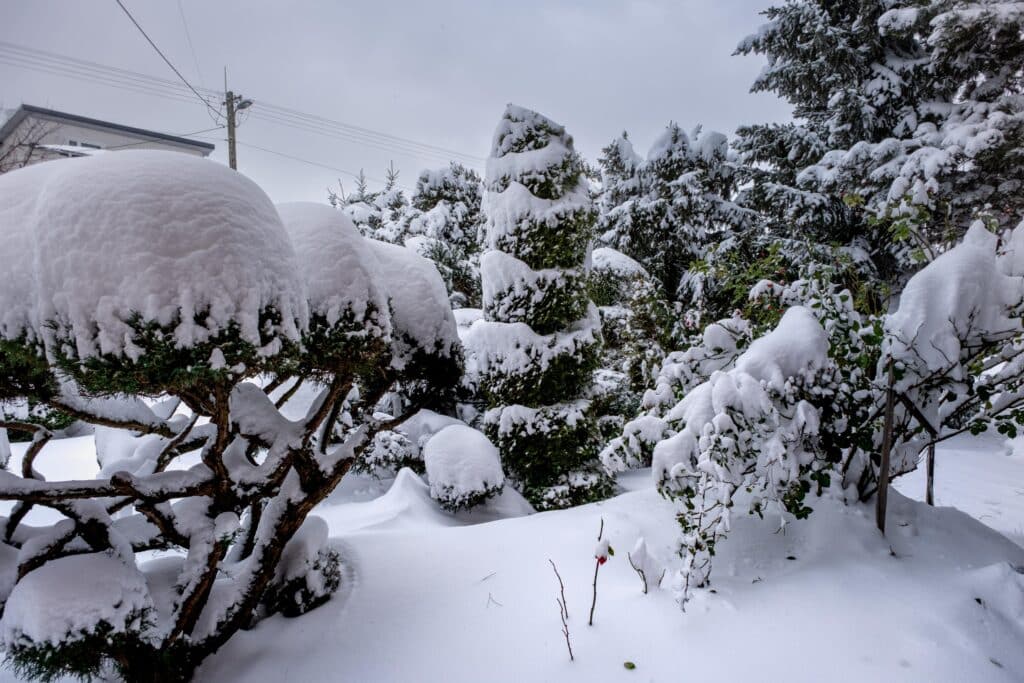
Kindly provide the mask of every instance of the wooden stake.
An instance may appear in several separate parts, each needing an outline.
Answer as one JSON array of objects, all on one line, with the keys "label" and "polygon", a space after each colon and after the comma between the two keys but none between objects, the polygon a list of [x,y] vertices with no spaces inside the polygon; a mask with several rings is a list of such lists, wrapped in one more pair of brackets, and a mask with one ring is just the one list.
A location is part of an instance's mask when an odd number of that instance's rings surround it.
[{"label": "wooden stake", "polygon": [[883,438],[876,503],[876,524],[881,533],[885,534],[887,499],[887,495],[890,479],[890,454],[892,442],[894,403],[894,377],[893,362],[890,358],[888,365],[888,383],[886,397]]},{"label": "wooden stake", "polygon": [[931,443],[928,447],[926,462],[927,481],[926,488],[926,503],[931,506],[934,506],[934,479],[935,457],[935,444]]}]

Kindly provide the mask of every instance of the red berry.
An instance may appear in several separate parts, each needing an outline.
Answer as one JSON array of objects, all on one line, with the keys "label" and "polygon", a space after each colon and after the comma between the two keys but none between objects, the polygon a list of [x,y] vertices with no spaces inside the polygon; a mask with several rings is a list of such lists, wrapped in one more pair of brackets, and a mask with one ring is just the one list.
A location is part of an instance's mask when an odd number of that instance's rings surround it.
[{"label": "red berry", "polygon": [[607,561],[607,557],[598,557],[597,560],[599,565],[602,565]]}]

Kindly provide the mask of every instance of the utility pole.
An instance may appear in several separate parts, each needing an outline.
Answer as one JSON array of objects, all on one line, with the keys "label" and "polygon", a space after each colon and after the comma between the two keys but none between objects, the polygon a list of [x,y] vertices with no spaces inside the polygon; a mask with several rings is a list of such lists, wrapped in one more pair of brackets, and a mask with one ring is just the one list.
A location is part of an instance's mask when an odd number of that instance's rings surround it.
[{"label": "utility pole", "polygon": [[236,131],[237,123],[236,116],[237,112],[252,106],[253,100],[245,99],[240,95],[236,95],[233,91],[228,90],[227,81],[227,71],[225,66],[224,71],[224,80],[225,98],[224,102],[226,109],[229,167],[237,171],[236,138]]},{"label": "utility pole", "polygon": [[235,94],[229,90],[226,93],[225,99],[227,122],[228,149],[229,163],[230,168],[237,170],[236,143]]}]

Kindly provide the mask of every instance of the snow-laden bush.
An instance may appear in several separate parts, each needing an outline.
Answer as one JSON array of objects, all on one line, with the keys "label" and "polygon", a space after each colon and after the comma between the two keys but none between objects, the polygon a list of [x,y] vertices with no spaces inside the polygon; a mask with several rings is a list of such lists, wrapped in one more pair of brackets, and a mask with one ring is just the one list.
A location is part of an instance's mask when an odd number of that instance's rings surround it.
[{"label": "snow-laden bush", "polygon": [[[328,206],[282,206],[281,216],[260,189],[242,175],[206,160],[159,152],[122,153],[46,163],[0,177],[0,232],[17,272],[0,282],[0,372],[5,398],[40,403],[107,430],[96,434],[102,470],[94,481],[44,481],[32,466],[53,434],[40,424],[0,419],[0,427],[33,435],[19,474],[0,471],[0,498],[17,502],[0,527],[0,591],[5,654],[15,668],[30,676],[116,674],[129,681],[187,680],[199,663],[241,629],[276,610],[295,615],[325,600],[340,582],[338,555],[324,544],[326,533],[307,513],[330,493],[379,431],[394,428],[423,402],[458,380],[460,359],[455,325],[442,282],[429,264],[413,254],[378,251]],[[319,390],[306,415],[286,420],[257,381],[266,376],[274,387],[288,381],[312,383]],[[389,419],[378,418],[379,399],[397,389],[412,402]],[[26,526],[25,515],[36,505],[59,511],[63,520],[50,526]],[[140,564],[139,553],[159,549],[170,554],[158,563]],[[199,450],[199,464],[185,466],[179,456]],[[118,440],[108,430],[128,431],[140,438]],[[338,441],[333,423],[347,425]]]},{"label": "snow-laden bush", "polygon": [[627,424],[622,435],[609,443],[601,457],[609,472],[644,465],[649,457],[655,479],[663,494],[679,501],[678,520],[684,530],[679,549],[683,562],[680,580],[684,602],[692,587],[707,584],[715,545],[728,531],[736,492],[750,492],[749,512],[761,515],[770,510],[802,517],[810,513],[807,495],[833,486],[850,490],[853,497],[870,495],[874,475],[869,457],[877,443],[880,392],[874,380],[881,344],[881,320],[856,312],[851,293],[830,283],[828,270],[815,270],[806,278],[787,284],[763,280],[749,294],[759,325],[737,316],[711,325],[684,351],[671,353],[659,372],[655,386],[644,395],[644,414]]},{"label": "snow-laden bush", "polygon": [[774,331],[754,341],[727,371],[715,371],[706,382],[692,389],[666,416],[666,421],[678,426],[678,432],[654,446],[652,471],[663,492],[682,503],[678,518],[683,532],[680,549],[684,562],[681,573],[683,601],[691,587],[703,585],[709,578],[716,543],[729,529],[733,498],[741,488],[752,493],[751,509],[759,514],[772,506],[803,516],[805,508],[802,502],[814,482],[824,485],[821,475],[828,467],[818,446],[821,412],[809,401],[830,367],[828,336],[812,313],[804,307],[789,308]]},{"label": "snow-laden bush", "polygon": [[930,263],[910,279],[901,296],[899,306],[885,321],[885,341],[880,374],[884,374],[886,365],[892,361],[896,395],[906,398],[895,405],[894,449],[891,462],[893,475],[916,469],[918,455],[924,446],[964,432],[980,433],[991,427],[1008,436],[1015,436],[1024,420],[1024,223],[1008,233],[1004,243],[977,221],[967,232],[962,242]]},{"label": "snow-laden bush", "polygon": [[358,470],[374,474],[395,475],[400,470],[407,467],[419,474],[424,474],[423,448],[428,440],[435,434],[448,426],[465,424],[460,420],[425,409],[415,413],[394,430],[386,430],[377,433],[371,446],[365,450],[354,466]]},{"label": "snow-laden bush", "polygon": [[442,429],[427,440],[423,450],[423,459],[432,497],[447,509],[453,511],[478,505],[501,491],[504,484],[504,475],[498,450],[483,433],[464,425],[451,425]]},{"label": "snow-laden bush", "polygon": [[597,309],[588,298],[587,258],[595,216],[581,161],[565,128],[534,112],[509,104],[495,133],[486,176],[487,241],[489,249],[481,259],[484,319],[475,323],[462,336],[467,352],[467,371],[489,408],[484,418],[486,433],[498,445],[506,468],[535,508],[554,508],[599,499],[609,494],[612,486],[597,464],[597,430],[587,395],[598,362],[602,340]]}]

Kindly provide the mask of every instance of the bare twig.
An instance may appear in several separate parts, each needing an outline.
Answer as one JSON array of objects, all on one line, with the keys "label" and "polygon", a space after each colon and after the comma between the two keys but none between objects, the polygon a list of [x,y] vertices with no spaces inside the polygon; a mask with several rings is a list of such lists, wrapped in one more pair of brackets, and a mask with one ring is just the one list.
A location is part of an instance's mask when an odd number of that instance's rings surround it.
[{"label": "bare twig", "polygon": [[574,657],[571,645],[570,636],[566,618],[567,611],[564,602],[560,599],[556,597],[556,602],[558,603],[562,626],[562,632],[564,636],[571,661],[574,661]]},{"label": "bare twig", "polygon": [[560,586],[561,602],[564,612],[564,618],[568,620],[567,604],[564,589],[564,583],[560,575],[554,562],[549,557],[549,561],[558,580]]},{"label": "bare twig", "polygon": [[638,567],[633,561],[631,554],[627,552],[627,558],[631,566],[641,579],[643,587],[642,592],[644,594],[648,594],[648,581],[645,572],[642,567]]}]

